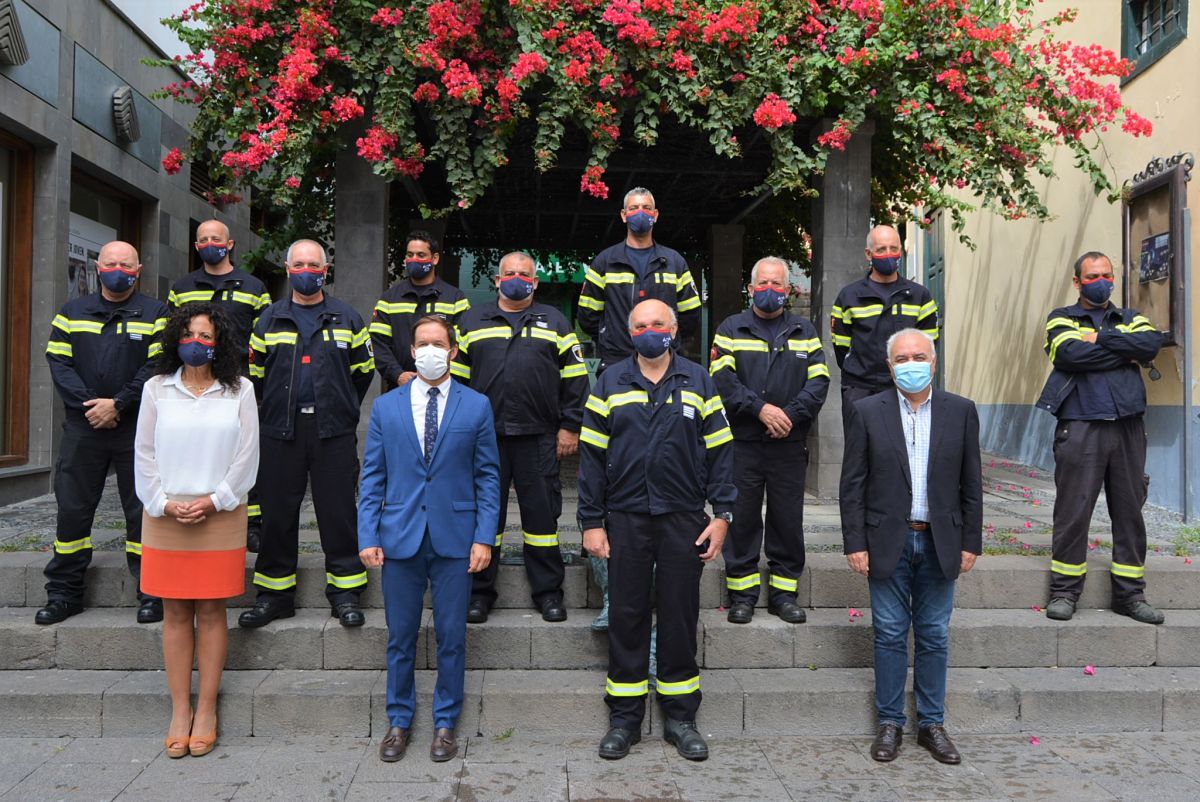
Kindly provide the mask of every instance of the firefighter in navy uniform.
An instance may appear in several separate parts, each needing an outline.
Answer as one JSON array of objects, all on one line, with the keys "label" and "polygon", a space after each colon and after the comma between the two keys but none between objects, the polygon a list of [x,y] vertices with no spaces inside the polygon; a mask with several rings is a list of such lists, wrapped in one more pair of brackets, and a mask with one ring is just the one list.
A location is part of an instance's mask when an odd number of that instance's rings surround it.
[{"label": "firefighter in navy uniform", "polygon": [[[203,265],[202,269],[191,271],[174,283],[168,297],[168,307],[175,309],[192,302],[206,302],[219,306],[227,312],[233,325],[234,337],[240,352],[248,357],[250,337],[260,314],[272,301],[264,283],[252,274],[234,267],[230,257],[235,244],[226,225],[218,220],[212,219],[198,225],[194,248]],[[261,509],[256,488],[251,488],[248,499],[248,551],[258,552],[261,532]],[[243,374],[249,377],[248,364],[243,367]]]},{"label": "firefighter in navy uniform", "polygon": [[261,452],[258,485],[263,506],[262,544],[256,560],[253,582],[259,588],[256,604],[238,618],[242,627],[260,627],[275,619],[294,615],[300,507],[310,480],[326,568],[326,594],[332,613],[344,627],[362,626],[365,620],[358,601],[368,579],[358,554],[355,492],[359,467],[356,434],[361,406],[374,372],[369,333],[360,316],[348,304],[323,292],[328,267],[323,247],[311,240],[298,240],[286,252],[291,296],[272,304],[261,315],[251,340],[251,376],[259,399]]},{"label": "firefighter in navy uniform", "polygon": [[797,601],[798,582],[805,563],[803,516],[808,430],[827,397],[830,376],[817,332],[809,321],[792,315],[784,308],[791,288],[787,264],[776,257],[765,257],[753,266],[750,285],[752,308],[725,319],[716,332],[710,369],[724,403],[734,437],[735,483],[738,495],[730,534],[723,547],[730,604],[727,617],[731,623],[750,623],[760,590],[759,554],[764,545],[763,496],[767,495],[765,546],[769,572],[768,611],[788,623],[804,623],[807,615]]},{"label": "firefighter in navy uniform", "polygon": [[887,363],[886,344],[890,335],[907,328],[917,328],[937,340],[939,310],[928,289],[900,275],[903,253],[898,232],[891,226],[881,225],[872,229],[867,238],[865,252],[871,268],[865,277],[842,288],[832,307],[831,338],[836,360],[841,372],[841,396],[843,423],[847,424],[852,402],[894,387]]},{"label": "firefighter in navy uniform", "polygon": [[1103,253],[1085,252],[1074,264],[1074,287],[1080,292],[1077,303],[1051,311],[1046,322],[1045,348],[1054,368],[1036,405],[1058,417],[1054,439],[1056,499],[1054,503],[1050,595],[1045,614],[1052,620],[1070,620],[1085,581],[1088,530],[1100,489],[1104,488],[1112,524],[1113,547],[1111,573],[1113,611],[1144,623],[1161,624],[1165,616],[1145,600],[1146,530],[1142,510],[1147,495],[1145,414],[1146,392],[1138,364],[1152,361],[1162,347],[1164,336],[1137,310],[1120,308],[1109,301],[1115,283],[1111,261]]},{"label": "firefighter in navy uniform", "polygon": [[405,384],[417,375],[412,350],[412,326],[423,316],[437,314],[456,326],[461,316],[471,305],[460,289],[442,280],[436,273],[441,256],[441,244],[427,231],[413,231],[407,237],[405,261],[406,278],[386,290],[374,309],[370,330],[377,370],[384,381],[384,391]]},{"label": "firefighter in navy uniform", "polygon": [[[533,301],[538,282],[535,263],[527,253],[509,253],[500,260],[497,279],[498,301],[472,308],[460,319],[459,352],[450,369],[455,377],[488,397],[493,407],[500,458],[501,498],[506,502],[510,484],[515,484],[521,517],[525,566],[534,604],[541,612],[544,620],[555,622],[566,620],[562,588],[564,569],[559,543],[557,522],[562,506],[559,459],[577,452],[583,407],[590,387],[577,336],[559,309]],[[485,622],[497,596],[498,550],[506,523],[506,504],[502,503],[492,560],[486,569],[474,575],[468,622]]]},{"label": "firefighter in navy uniform", "polygon": [[[159,337],[166,324],[167,308],[163,303],[138,292],[136,287],[141,268],[136,250],[127,243],[116,241],[102,246],[97,262],[100,292],[69,301],[53,319],[46,353],[52,379],[65,407],[65,419],[54,480],[54,490],[58,507],[53,557],[45,569],[47,604],[34,615],[37,624],[54,624],[82,611],[86,571],[92,559],[91,529],[110,465],[115,467],[119,492],[126,521],[125,549],[128,568],[136,579],[140,574],[142,506],[135,492],[134,449],[137,416],[144,381],[154,374],[154,360],[162,351]],[[162,601],[139,592],[138,623],[162,621]]]},{"label": "firefighter in navy uniform", "polygon": [[[610,728],[600,743],[599,755],[608,759],[621,759],[640,738],[648,690],[653,578],[658,638],[656,689],[665,716],[664,737],[686,760],[706,760],[709,746],[694,725],[701,699],[700,678],[695,657],[701,566],[719,554],[733,515],[734,501],[732,436],[716,384],[702,367],[674,353],[671,344],[679,329],[672,309],[658,300],[638,303],[627,322],[638,355],[612,365],[602,374],[586,403],[580,438],[579,520],[588,553],[608,559],[611,594],[606,702],[610,711]],[[707,498],[716,516],[710,520],[703,510]]]}]

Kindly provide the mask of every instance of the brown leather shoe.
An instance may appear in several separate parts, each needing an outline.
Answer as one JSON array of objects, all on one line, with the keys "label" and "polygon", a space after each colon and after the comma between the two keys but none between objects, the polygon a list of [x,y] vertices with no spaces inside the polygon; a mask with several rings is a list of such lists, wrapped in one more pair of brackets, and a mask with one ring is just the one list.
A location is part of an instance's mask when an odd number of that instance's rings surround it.
[{"label": "brown leather shoe", "polygon": [[954,765],[961,763],[961,755],[949,738],[943,726],[939,725],[919,728],[917,741],[919,745],[925,747],[937,761],[945,764]]},{"label": "brown leather shoe", "polygon": [[871,757],[878,762],[889,762],[895,759],[903,739],[902,729],[896,724],[887,722],[878,725],[877,734],[870,748]]},{"label": "brown leather shoe", "polygon": [[458,751],[458,744],[453,730],[449,728],[437,728],[430,749],[430,757],[435,762],[445,762],[454,758]]},{"label": "brown leather shoe", "polygon": [[404,755],[409,742],[410,732],[409,728],[395,727],[389,727],[379,747],[379,756],[382,762],[395,762],[400,760]]}]

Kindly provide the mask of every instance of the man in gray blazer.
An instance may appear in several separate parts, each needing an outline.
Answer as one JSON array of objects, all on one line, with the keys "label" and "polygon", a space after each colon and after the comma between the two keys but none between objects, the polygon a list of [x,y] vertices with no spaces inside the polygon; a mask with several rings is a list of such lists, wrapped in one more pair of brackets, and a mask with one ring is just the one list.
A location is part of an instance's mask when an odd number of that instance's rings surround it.
[{"label": "man in gray blazer", "polygon": [[962,758],[944,730],[944,705],[948,664],[949,625],[957,576],[970,570],[982,549],[982,480],[977,413],[972,400],[931,388],[937,359],[931,336],[911,327],[892,334],[887,343],[888,362],[896,387],[854,402],[847,431],[840,490],[840,506],[845,552],[851,568],[869,579],[874,637],[874,661],[878,730],[870,752],[875,761],[887,762],[896,758],[906,718],[904,691],[908,662],[907,639],[911,625],[915,640],[914,689],[919,724],[918,740],[940,763],[959,764]]}]

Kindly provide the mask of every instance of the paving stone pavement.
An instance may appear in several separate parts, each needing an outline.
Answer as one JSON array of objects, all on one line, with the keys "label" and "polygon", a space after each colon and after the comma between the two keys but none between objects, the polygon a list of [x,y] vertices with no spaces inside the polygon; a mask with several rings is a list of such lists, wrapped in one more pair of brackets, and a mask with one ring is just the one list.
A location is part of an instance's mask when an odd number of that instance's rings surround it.
[{"label": "paving stone pavement", "polygon": [[712,757],[705,763],[687,762],[656,737],[642,741],[624,761],[604,761],[596,756],[596,740],[578,738],[554,742],[525,739],[519,734],[496,738],[461,738],[460,758],[438,765],[426,758],[424,741],[414,741],[402,762],[386,765],[377,760],[375,740],[346,738],[227,738],[206,758],[168,759],[158,738],[0,738],[0,800],[6,802],[185,800],[273,800],[339,802],[446,800],[456,802],[581,802],[585,800],[674,800],[738,802],[785,800],[1151,800],[1165,802],[1200,799],[1200,733],[1045,735],[1034,745],[1029,735],[963,736],[956,739],[965,760],[958,768],[940,765],[909,740],[894,763],[878,764],[868,758],[868,739],[839,737],[711,738]]}]

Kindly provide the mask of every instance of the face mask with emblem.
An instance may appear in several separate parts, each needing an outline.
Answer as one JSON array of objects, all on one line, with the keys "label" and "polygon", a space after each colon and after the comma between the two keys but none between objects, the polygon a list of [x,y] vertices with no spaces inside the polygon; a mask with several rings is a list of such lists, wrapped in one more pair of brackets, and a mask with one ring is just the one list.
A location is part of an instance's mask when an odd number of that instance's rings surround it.
[{"label": "face mask with emblem", "polygon": [[137,270],[120,267],[114,267],[108,268],[98,267],[98,276],[103,286],[111,292],[118,293],[124,293],[134,286],[137,279]]},{"label": "face mask with emblem", "polygon": [[626,222],[631,232],[637,235],[646,234],[651,230],[655,222],[654,216],[647,212],[643,211],[637,211],[626,216]]},{"label": "face mask with emblem", "polygon": [[516,275],[501,278],[499,282],[499,291],[507,298],[514,301],[522,301],[529,297],[534,291],[534,285],[533,281],[523,276]]},{"label": "face mask with emblem", "polygon": [[649,327],[639,332],[631,332],[634,347],[639,354],[650,359],[657,358],[663,354],[670,348],[673,338],[670,329]]},{"label": "face mask with emblem", "polygon": [[767,285],[760,285],[754,289],[752,300],[755,307],[766,313],[775,312],[783,308],[788,294]]},{"label": "face mask with emblem", "polygon": [[198,254],[200,258],[205,264],[210,266],[219,264],[225,259],[229,252],[228,246],[220,246],[209,244],[198,249]]},{"label": "face mask with emblem", "polygon": [[178,349],[180,359],[186,364],[193,367],[200,367],[212,361],[215,355],[215,342],[198,337],[189,337],[179,340]]},{"label": "face mask with emblem", "polygon": [[410,279],[422,279],[429,275],[433,268],[434,264],[432,260],[407,260],[405,263],[405,269]]},{"label": "face mask with emblem", "polygon": [[1082,296],[1094,305],[1101,306],[1107,303],[1114,289],[1114,282],[1102,277],[1098,277],[1088,281],[1080,280],[1080,291]]},{"label": "face mask with emblem", "polygon": [[872,269],[876,272],[882,275],[890,275],[895,273],[899,270],[901,263],[901,257],[897,256],[889,256],[885,257],[872,257],[871,262]]},{"label": "face mask with emblem", "polygon": [[326,277],[325,269],[317,269],[303,268],[296,270],[289,269],[288,273],[289,281],[293,289],[301,295],[306,296],[315,295],[323,287]]}]

